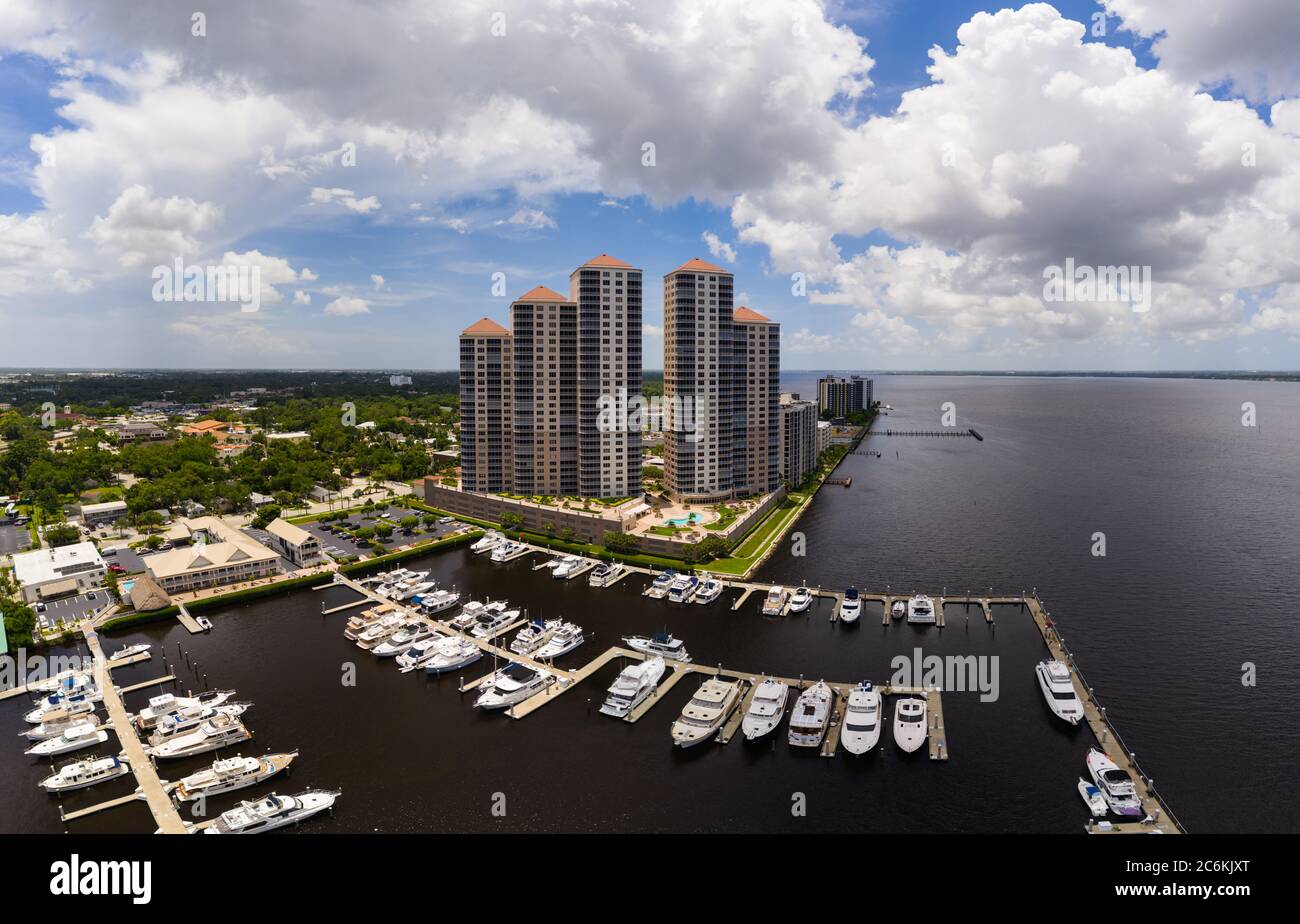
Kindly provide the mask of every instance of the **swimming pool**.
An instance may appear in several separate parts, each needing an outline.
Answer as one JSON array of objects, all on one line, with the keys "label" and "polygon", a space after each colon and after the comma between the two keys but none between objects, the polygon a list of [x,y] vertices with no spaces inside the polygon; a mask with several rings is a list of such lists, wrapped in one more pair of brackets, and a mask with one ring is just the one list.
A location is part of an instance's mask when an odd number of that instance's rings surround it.
[{"label": "swimming pool", "polygon": [[701,522],[703,518],[701,514],[696,513],[692,513],[687,516],[667,519],[664,521],[665,525],[683,527]]}]

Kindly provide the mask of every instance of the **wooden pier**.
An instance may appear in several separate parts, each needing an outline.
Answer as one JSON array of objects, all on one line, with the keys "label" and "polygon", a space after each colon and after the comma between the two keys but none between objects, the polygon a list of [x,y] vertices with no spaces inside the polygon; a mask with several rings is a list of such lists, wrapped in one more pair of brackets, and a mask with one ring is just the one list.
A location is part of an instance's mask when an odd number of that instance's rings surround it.
[{"label": "wooden pier", "polygon": [[367,597],[362,597],[360,599],[327,609],[321,609],[321,615],[329,615],[351,609],[360,606],[369,604],[373,601]]},{"label": "wooden pier", "polygon": [[142,682],[120,689],[119,693],[123,695],[166,683],[174,682],[176,679],[172,673],[153,680]]},{"label": "wooden pier", "polygon": [[[135,732],[118,691],[111,682],[111,678],[101,685],[103,700],[109,719],[123,748],[132,772],[158,826],[158,832],[166,834],[187,834],[188,830],[152,764]],[[85,632],[86,642],[96,662],[103,663],[104,657],[97,634],[91,629]]]},{"label": "wooden pier", "polygon": [[645,700],[636,707],[623,719],[627,722],[634,723],[641,718],[655,705],[660,702],[666,693],[692,671],[682,669],[686,666],[676,662],[671,672]]},{"label": "wooden pier", "polygon": [[66,814],[60,807],[60,819],[65,823],[71,821],[112,808],[141,801],[144,797],[142,791],[138,789],[133,793],[103,802],[81,809]]},{"label": "wooden pier", "polygon": [[204,630],[191,615],[186,607],[183,603],[177,603],[178,612],[177,617],[181,624],[192,634],[198,634],[203,632]]}]

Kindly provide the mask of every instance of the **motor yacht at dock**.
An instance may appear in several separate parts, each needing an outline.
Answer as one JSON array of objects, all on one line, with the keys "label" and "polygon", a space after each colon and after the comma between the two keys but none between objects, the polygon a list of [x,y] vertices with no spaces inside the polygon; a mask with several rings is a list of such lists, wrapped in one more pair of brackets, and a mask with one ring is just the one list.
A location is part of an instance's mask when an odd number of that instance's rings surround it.
[{"label": "motor yacht at dock", "polygon": [[255,834],[297,823],[332,808],[341,793],[335,791],[309,790],[294,796],[281,796],[274,793],[261,801],[247,801],[223,813],[214,824],[203,829],[203,834]]},{"label": "motor yacht at dock", "polygon": [[822,680],[800,693],[790,717],[788,738],[791,745],[801,747],[819,747],[828,729],[835,696],[834,691]]},{"label": "motor yacht at dock", "polygon": [[28,691],[32,693],[45,694],[57,692],[71,693],[94,685],[93,668],[84,669],[70,669],[43,680],[28,682]]},{"label": "motor yacht at dock", "polygon": [[580,625],[563,621],[553,632],[541,647],[536,651],[535,658],[539,660],[547,660],[556,658],[573,651],[585,641],[584,631]]},{"label": "motor yacht at dock", "polygon": [[350,616],[345,625],[344,634],[345,638],[355,641],[362,632],[378,623],[386,615],[397,613],[396,607],[391,604],[381,604],[374,607],[369,608],[360,613]]},{"label": "motor yacht at dock", "polygon": [[407,623],[403,628],[373,649],[372,653],[380,658],[395,657],[403,653],[417,643],[431,637],[434,633],[434,628],[423,621],[415,620]]},{"label": "motor yacht at dock", "polygon": [[473,637],[486,640],[490,639],[520,618],[520,609],[487,609],[476,618],[469,632]]},{"label": "motor yacht at dock", "polygon": [[643,636],[624,637],[623,640],[631,649],[654,656],[661,656],[666,659],[690,663],[691,659],[685,648],[683,641],[674,637],[670,633],[664,632],[649,637]]},{"label": "motor yacht at dock", "polygon": [[675,603],[684,603],[690,601],[699,587],[699,580],[695,575],[684,574],[678,576],[670,586],[667,597],[669,601]]},{"label": "motor yacht at dock", "polygon": [[153,728],[147,739],[150,744],[157,745],[191,731],[207,721],[217,716],[224,716],[238,719],[251,707],[251,703],[225,703],[215,707],[193,707],[166,718]]},{"label": "motor yacht at dock", "polygon": [[678,576],[674,569],[668,569],[657,576],[653,579],[650,586],[646,591],[646,596],[655,599],[663,599],[668,593],[673,584],[677,579]]},{"label": "motor yacht at dock", "polygon": [[1086,759],[1087,768],[1092,779],[1100,790],[1108,806],[1115,814],[1127,817],[1138,817],[1144,814],[1135,786],[1129,774],[1120,768],[1106,755],[1094,747],[1090,749]]},{"label": "motor yacht at dock", "polygon": [[705,605],[715,602],[720,596],[724,588],[723,583],[712,575],[704,574],[701,578],[701,582],[694,596],[694,602]]},{"label": "motor yacht at dock", "polygon": [[874,690],[870,682],[864,681],[851,691],[848,698],[840,742],[847,752],[856,755],[864,754],[874,748],[880,738],[882,723],[882,698],[879,692]]},{"label": "motor yacht at dock", "polygon": [[789,695],[789,684],[770,678],[765,678],[757,686],[741,725],[742,732],[747,740],[756,740],[765,736],[775,730],[779,725],[784,715]]},{"label": "motor yacht at dock", "polygon": [[525,547],[522,544],[507,540],[493,548],[490,557],[493,562],[500,563],[504,562],[509,558],[522,551]]},{"label": "motor yacht at dock", "polygon": [[862,604],[859,592],[855,586],[851,586],[845,591],[839,606],[838,618],[842,622],[850,624],[855,623],[861,614]]},{"label": "motor yacht at dock", "polygon": [[97,688],[84,688],[71,696],[58,693],[51,694],[34,701],[36,705],[33,709],[24,714],[24,721],[33,724],[39,724],[54,720],[64,716],[78,715],[94,711],[98,703],[102,701],[102,692]]},{"label": "motor yacht at dock", "polygon": [[375,623],[363,630],[357,637],[355,642],[356,646],[364,650],[372,650],[377,647],[406,626],[408,621],[406,617],[397,613],[390,613],[382,617]]},{"label": "motor yacht at dock", "polygon": [[917,594],[908,601],[907,608],[907,623],[912,624],[934,624],[936,620],[933,599],[923,594]]},{"label": "motor yacht at dock", "polygon": [[475,707],[490,710],[506,709],[543,691],[556,682],[556,676],[547,671],[534,668],[516,662],[512,662],[487,678],[480,687],[482,691],[475,703]]},{"label": "motor yacht at dock", "polygon": [[788,613],[800,613],[806,611],[813,602],[814,596],[811,590],[805,586],[801,586],[794,590],[790,598],[788,609]]},{"label": "motor yacht at dock", "polygon": [[446,640],[448,636],[436,631],[432,636],[413,645],[403,653],[397,656],[396,663],[401,673],[406,673],[421,668],[436,652],[438,644]]},{"label": "motor yacht at dock", "polygon": [[105,743],[109,737],[107,731],[101,730],[91,722],[82,722],[70,726],[59,735],[41,741],[26,749],[25,754],[44,757],[64,754]]},{"label": "motor yacht at dock", "polygon": [[112,756],[100,758],[90,758],[74,762],[64,766],[38,784],[41,788],[50,793],[58,793],[85,788],[109,780],[118,778],[130,772],[130,767],[125,757]]},{"label": "motor yacht at dock", "polygon": [[671,733],[674,746],[685,748],[694,746],[710,739],[720,730],[740,702],[740,681],[725,681],[715,677],[705,680],[683,709],[681,714],[671,727]]},{"label": "motor yacht at dock", "polygon": [[557,579],[566,579],[576,573],[585,565],[585,561],[581,557],[574,555],[567,555],[557,561],[552,569],[552,576]]},{"label": "motor yacht at dock", "polygon": [[423,663],[423,668],[426,674],[437,675],[460,669],[476,662],[483,657],[483,651],[472,642],[462,637],[456,636],[439,640]]},{"label": "motor yacht at dock", "polygon": [[128,646],[122,648],[107,657],[108,661],[112,662],[127,659],[148,652],[151,648],[150,644],[141,643]]},{"label": "motor yacht at dock", "polygon": [[469,547],[474,554],[481,554],[491,552],[500,544],[505,541],[505,537],[500,533],[496,531],[489,531]]},{"label": "motor yacht at dock", "polygon": [[218,714],[205,721],[192,731],[168,737],[166,741],[146,747],[146,753],[158,759],[171,759],[187,757],[212,751],[251,739],[252,735],[238,718],[222,714]]},{"label": "motor yacht at dock", "polygon": [[926,699],[915,697],[901,697],[895,704],[893,735],[896,743],[901,750],[911,753],[919,749],[928,736],[928,704]]},{"label": "motor yacht at dock", "polygon": [[219,706],[230,700],[236,693],[232,690],[204,691],[196,696],[179,696],[169,693],[160,694],[150,698],[146,707],[131,718],[138,730],[149,731],[165,720],[183,713]]},{"label": "motor yacht at dock", "polygon": [[762,613],[766,616],[784,616],[790,593],[782,586],[772,586],[765,598],[762,607]]},{"label": "motor yacht at dock", "polygon": [[459,603],[461,595],[454,590],[439,589],[430,594],[422,595],[419,605],[423,612],[431,616],[449,610]]},{"label": "motor yacht at dock", "polygon": [[298,756],[298,751],[288,753],[268,754],[261,757],[250,757],[238,756],[215,760],[211,766],[183,778],[177,786],[173,794],[179,801],[184,802],[243,789],[260,783],[287,769]]},{"label": "motor yacht at dock", "polygon": [[467,631],[475,626],[480,616],[490,612],[504,612],[508,605],[504,600],[487,602],[471,601],[465,604],[459,614],[449,622],[449,626],[459,631]]},{"label": "motor yacht at dock", "polygon": [[529,624],[519,631],[509,645],[509,650],[519,655],[530,655],[542,646],[553,632],[561,626],[561,620],[546,622],[539,620],[533,620]]},{"label": "motor yacht at dock", "polygon": [[599,563],[588,576],[588,585],[594,587],[606,587],[613,583],[626,570],[624,564],[617,562]]},{"label": "motor yacht at dock", "polygon": [[74,727],[88,722],[99,725],[99,719],[92,714],[94,706],[89,706],[88,710],[76,711],[61,711],[50,714],[46,720],[38,724],[30,726],[18,734],[30,741],[43,741],[60,735]]},{"label": "motor yacht at dock", "polygon": [[897,600],[893,602],[890,612],[891,619],[896,620],[903,619],[907,613],[907,605],[905,601]]},{"label": "motor yacht at dock", "polygon": [[1039,685],[1048,706],[1055,716],[1073,725],[1077,725],[1084,716],[1084,709],[1073,685],[1071,671],[1065,663],[1052,659],[1039,662],[1036,666],[1035,670]]},{"label": "motor yacht at dock", "polygon": [[602,714],[625,719],[632,710],[654,692],[666,669],[665,660],[661,657],[651,657],[627,667],[620,673],[608,690],[605,701],[599,710]]}]

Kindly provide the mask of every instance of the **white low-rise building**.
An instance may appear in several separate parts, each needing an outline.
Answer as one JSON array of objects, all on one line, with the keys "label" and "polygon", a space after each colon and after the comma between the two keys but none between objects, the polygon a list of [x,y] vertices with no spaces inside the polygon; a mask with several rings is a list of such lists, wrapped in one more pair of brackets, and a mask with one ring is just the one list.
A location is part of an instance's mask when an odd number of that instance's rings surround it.
[{"label": "white low-rise building", "polygon": [[101,586],[107,567],[93,542],[83,542],[50,549],[43,549],[13,554],[14,575],[24,601],[30,603],[90,590]]},{"label": "white low-rise building", "polygon": [[265,529],[273,545],[288,560],[299,566],[308,566],[318,562],[321,554],[320,543],[314,535],[298,526],[280,518],[276,518]]},{"label": "white low-rise building", "polygon": [[128,509],[126,502],[121,500],[92,504],[83,504],[80,509],[83,524],[89,527],[116,522],[127,515]]},{"label": "white low-rise building", "polygon": [[170,541],[188,544],[144,558],[148,574],[166,593],[171,594],[248,580],[281,572],[279,554],[245,533],[227,524],[217,517],[178,520],[165,534]]}]

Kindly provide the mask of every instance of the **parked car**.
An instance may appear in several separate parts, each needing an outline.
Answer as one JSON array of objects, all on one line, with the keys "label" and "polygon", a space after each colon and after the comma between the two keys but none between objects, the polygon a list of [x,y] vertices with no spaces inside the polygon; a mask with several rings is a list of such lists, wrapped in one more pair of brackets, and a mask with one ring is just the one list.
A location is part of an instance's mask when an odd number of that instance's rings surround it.
[{"label": "parked car", "polygon": [[44,602],[37,602],[34,610],[38,613],[42,613],[46,611],[47,607]]},{"label": "parked car", "polygon": [[119,550],[115,547],[103,549],[101,552],[101,557],[113,557],[117,555],[118,551]]},{"label": "parked car", "polygon": [[91,591],[86,594],[88,600],[93,600],[97,599],[96,592]]},{"label": "parked car", "polygon": [[118,563],[113,563],[108,566],[108,570],[117,574],[124,574],[126,571],[125,567]]}]

